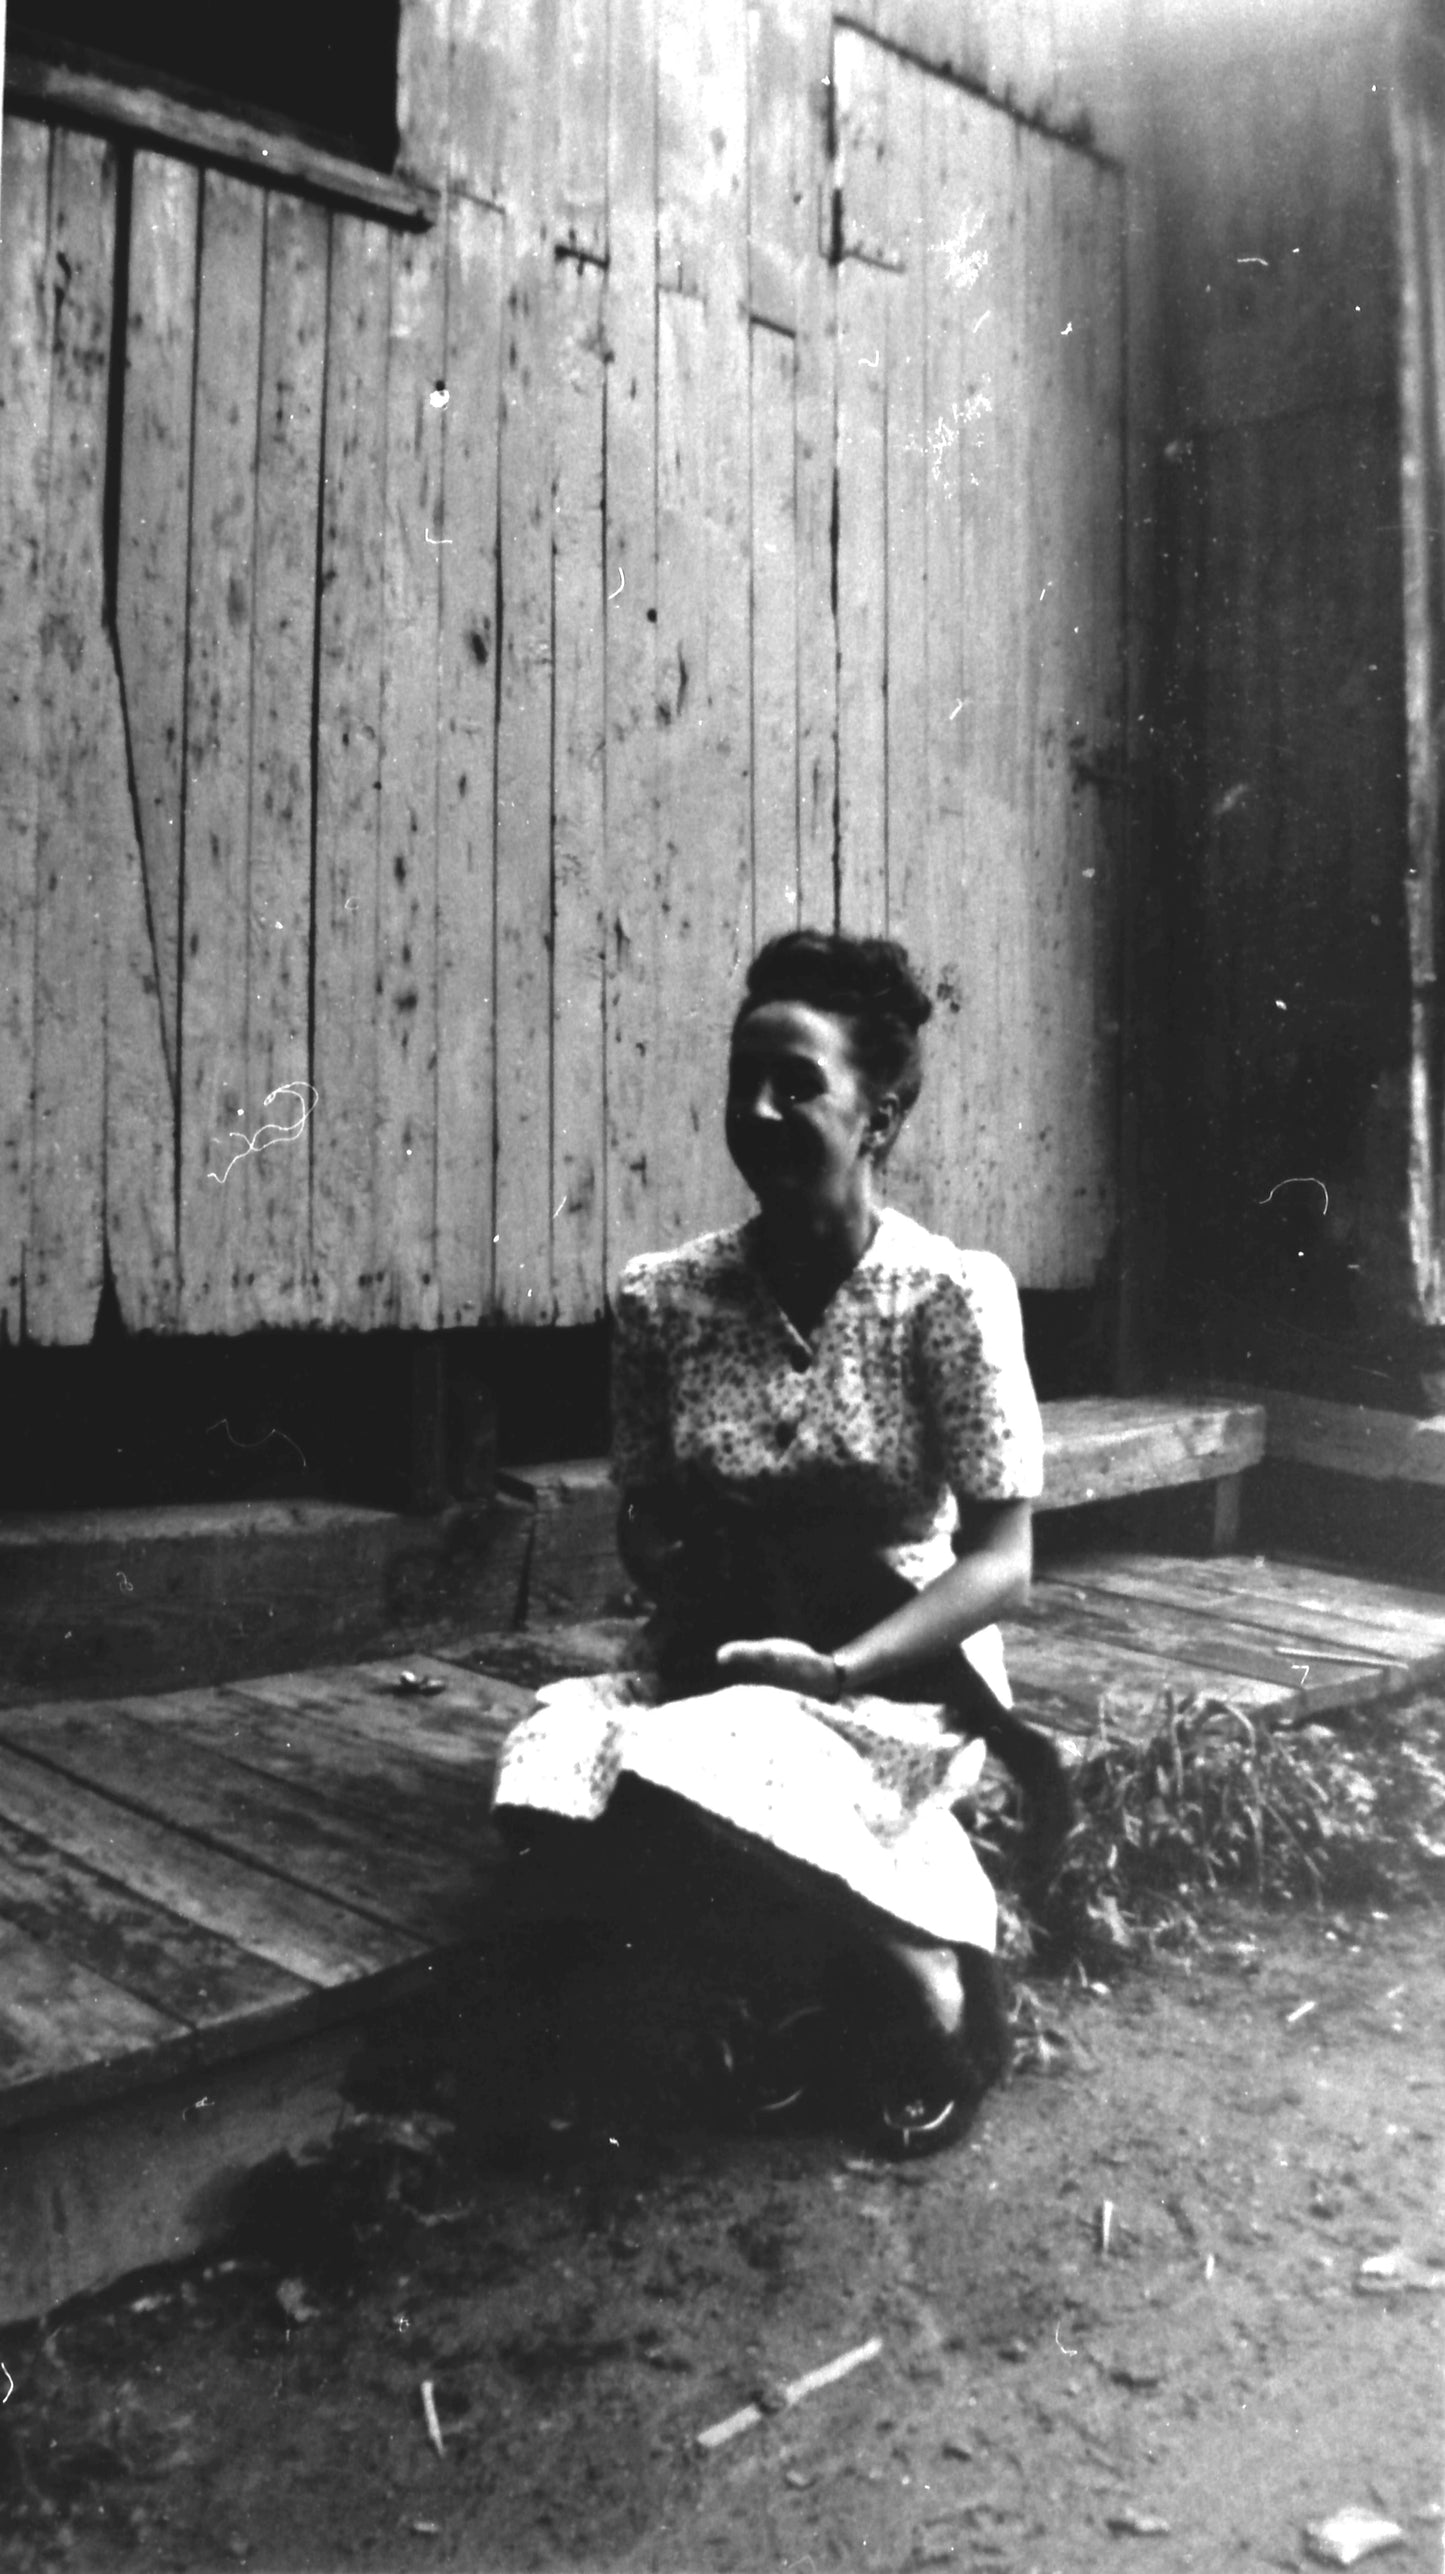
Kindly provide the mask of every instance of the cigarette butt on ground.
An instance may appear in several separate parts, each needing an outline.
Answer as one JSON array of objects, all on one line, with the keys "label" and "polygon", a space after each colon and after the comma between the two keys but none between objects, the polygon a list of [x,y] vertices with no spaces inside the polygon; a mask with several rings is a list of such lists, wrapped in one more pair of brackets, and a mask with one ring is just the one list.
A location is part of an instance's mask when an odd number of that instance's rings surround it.
[{"label": "cigarette butt on ground", "polygon": [[[879,2356],[883,2347],[881,2337],[876,2337],[786,2384],[780,2392],[783,2407],[792,2407],[809,2395],[837,2382],[854,2370]],[[750,2404],[697,2434],[697,2446],[709,2451],[719,2448],[764,2419],[762,2406]]]},{"label": "cigarette butt on ground", "polygon": [[442,2458],[445,2454],[443,2437],[436,2406],[433,2381],[425,2378],[421,2383],[420,2391],[423,2414],[428,2437],[437,2455]]},{"label": "cigarette butt on ground", "polygon": [[1101,2255],[1107,2255],[1110,2250],[1114,2216],[1114,2202],[1105,2198],[1100,2205],[1098,2217],[1098,2247]]}]

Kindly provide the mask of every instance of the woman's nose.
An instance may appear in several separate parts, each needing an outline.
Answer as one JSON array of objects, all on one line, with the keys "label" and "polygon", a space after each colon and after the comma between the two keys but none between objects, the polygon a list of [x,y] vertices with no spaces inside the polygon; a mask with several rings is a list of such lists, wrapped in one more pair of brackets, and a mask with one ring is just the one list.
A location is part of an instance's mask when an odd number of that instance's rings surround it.
[{"label": "woman's nose", "polygon": [[763,1079],[747,1090],[735,1095],[734,1112],[744,1123],[766,1123],[777,1122],[780,1112],[773,1086]]}]

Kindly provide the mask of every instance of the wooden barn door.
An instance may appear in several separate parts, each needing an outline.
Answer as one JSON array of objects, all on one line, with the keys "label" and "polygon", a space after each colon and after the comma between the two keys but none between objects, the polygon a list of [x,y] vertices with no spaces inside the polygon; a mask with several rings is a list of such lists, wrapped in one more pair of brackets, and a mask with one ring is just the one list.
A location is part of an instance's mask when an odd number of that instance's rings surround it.
[{"label": "wooden barn door", "polygon": [[839,29],[834,50],[838,433],[839,905],[842,926],[900,935],[927,966],[938,1001],[928,1085],[899,1159],[895,1195],[926,1223],[998,1250],[1030,1288],[1088,1287],[1106,1262],[1116,1218],[1118,884],[1105,789],[1119,761],[1123,708],[1122,251],[1118,173],[853,31]]}]

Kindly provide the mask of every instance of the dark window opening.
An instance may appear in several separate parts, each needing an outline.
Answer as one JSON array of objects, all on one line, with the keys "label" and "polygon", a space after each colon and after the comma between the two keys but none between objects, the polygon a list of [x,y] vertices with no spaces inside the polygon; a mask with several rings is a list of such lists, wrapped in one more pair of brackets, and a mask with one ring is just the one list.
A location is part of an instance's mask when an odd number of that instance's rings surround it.
[{"label": "dark window opening", "polygon": [[8,51],[165,92],[178,100],[304,137],[318,146],[382,169],[391,169],[397,150],[396,88],[399,0],[252,0],[241,10],[195,7],[195,0],[11,0]]}]

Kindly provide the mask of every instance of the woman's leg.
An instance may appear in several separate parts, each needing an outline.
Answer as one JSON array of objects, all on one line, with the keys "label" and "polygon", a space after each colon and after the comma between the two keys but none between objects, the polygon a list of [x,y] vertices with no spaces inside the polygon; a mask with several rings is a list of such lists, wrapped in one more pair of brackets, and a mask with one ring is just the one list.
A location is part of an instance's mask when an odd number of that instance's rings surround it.
[{"label": "woman's leg", "polygon": [[964,1996],[957,1952],[950,1946],[916,1944],[900,1938],[887,1940],[882,1943],[902,1978],[913,2018],[926,2040],[938,2036],[949,2038],[960,2029],[964,2012]]}]

